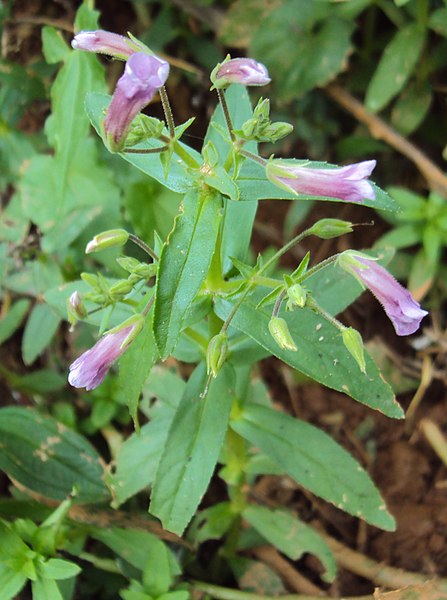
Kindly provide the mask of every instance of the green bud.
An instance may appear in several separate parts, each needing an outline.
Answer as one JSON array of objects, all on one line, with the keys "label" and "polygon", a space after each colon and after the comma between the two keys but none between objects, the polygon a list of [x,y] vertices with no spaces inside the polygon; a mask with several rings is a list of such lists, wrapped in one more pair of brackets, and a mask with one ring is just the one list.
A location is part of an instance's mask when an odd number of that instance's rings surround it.
[{"label": "green bud", "polygon": [[268,141],[274,143],[290,134],[294,129],[292,125],[286,122],[271,122],[264,126],[259,127],[256,138],[260,142],[264,141]]},{"label": "green bud", "polygon": [[114,229],[112,230],[105,231],[95,236],[87,245],[85,251],[87,254],[100,251],[111,247],[122,246],[128,241],[129,236],[128,232],[122,229]]},{"label": "green bud", "polygon": [[125,142],[126,147],[131,147],[141,142],[151,138],[159,138],[163,131],[164,123],[158,119],[140,113],[134,120],[131,125],[129,132],[126,137]]},{"label": "green bud", "polygon": [[131,257],[124,256],[116,258],[116,261],[122,268],[130,273],[133,273],[140,263],[141,262],[136,259]]},{"label": "green bud", "polygon": [[121,280],[111,286],[109,292],[111,299],[117,299],[121,298],[130,293],[133,289],[133,283],[128,280]]},{"label": "green bud", "polygon": [[72,329],[76,323],[80,320],[85,319],[88,313],[86,308],[79,293],[76,290],[70,297],[67,301],[67,310],[68,320],[70,324]]},{"label": "green bud", "polygon": [[366,373],[366,364],[364,354],[364,350],[362,338],[359,332],[351,327],[345,328],[342,332],[343,343],[347,349],[356,361],[362,373]]},{"label": "green bud", "polygon": [[206,356],[207,372],[215,377],[217,375],[225,361],[228,354],[228,340],[226,332],[221,332],[213,337],[210,341],[208,345]]},{"label": "green bud", "polygon": [[313,225],[309,232],[318,237],[324,239],[329,239],[337,237],[353,231],[352,223],[344,220],[327,218],[328,219],[322,219]]},{"label": "green bud", "polygon": [[306,305],[307,295],[307,290],[299,284],[295,284],[287,289],[287,298],[288,296],[287,309],[289,310],[293,310],[296,308],[302,308]]},{"label": "green bud", "polygon": [[293,351],[297,351],[297,348],[291,335],[286,322],[282,317],[272,316],[268,326],[270,333],[279,346],[280,348]]}]

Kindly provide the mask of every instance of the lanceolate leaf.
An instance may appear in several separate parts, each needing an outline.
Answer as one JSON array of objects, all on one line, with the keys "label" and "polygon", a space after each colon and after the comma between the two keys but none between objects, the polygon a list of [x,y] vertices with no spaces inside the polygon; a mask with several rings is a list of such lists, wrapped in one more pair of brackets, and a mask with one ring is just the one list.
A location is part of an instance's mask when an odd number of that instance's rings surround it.
[{"label": "lanceolate leaf", "polygon": [[241,413],[231,424],[232,428],[268,456],[301,485],[348,513],[363,519],[369,523],[386,530],[395,530],[394,518],[388,513],[384,502],[369,476],[355,459],[325,433],[311,425],[270,408],[248,403],[243,408]]},{"label": "lanceolate leaf", "polygon": [[63,500],[76,488],[77,492],[75,499],[80,502],[99,502],[107,500],[109,496],[102,479],[104,473],[100,458],[96,451],[84,437],[66,427],[52,418],[43,416],[34,410],[14,407],[0,409],[0,468],[20,484],[33,491],[55,500]]},{"label": "lanceolate leaf", "polygon": [[160,461],[153,486],[150,508],[150,512],[161,520],[164,527],[180,536],[194,514],[207,488],[218,458],[226,431],[234,392],[234,373],[232,367],[228,365],[224,366],[216,378],[211,382],[207,395],[204,394],[207,379],[205,365],[201,364],[194,372],[187,384],[184,395],[178,407],[169,431],[164,451]]},{"label": "lanceolate leaf", "polygon": [[[377,367],[370,357],[366,354],[366,374],[361,372],[356,362],[345,348],[339,330],[309,309],[304,308],[284,315],[298,351],[285,350],[280,348],[269,333],[268,326],[271,316],[271,309],[267,307],[255,308],[262,297],[262,289],[247,299],[237,311],[232,321],[232,325],[252,338],[270,352],[291,366],[326,386],[347,394],[360,402],[380,411],[390,417],[403,418],[403,411],[396,401],[392,389],[384,382]],[[221,319],[225,320],[238,300],[237,296],[230,299],[219,300],[216,305],[216,312]]]},{"label": "lanceolate leaf", "polygon": [[170,355],[176,346],[185,315],[206,277],[215,248],[221,217],[221,195],[212,191],[201,192],[194,190],[186,195],[172,230],[162,250],[158,269],[153,324],[155,337],[162,360]]},{"label": "lanceolate leaf", "polygon": [[268,541],[293,560],[299,559],[303,554],[308,552],[313,554],[319,558],[325,568],[326,572],[322,579],[332,582],[336,573],[336,565],[333,555],[325,542],[316,531],[286,511],[278,510],[274,511],[264,507],[252,505],[243,510],[243,517]]}]

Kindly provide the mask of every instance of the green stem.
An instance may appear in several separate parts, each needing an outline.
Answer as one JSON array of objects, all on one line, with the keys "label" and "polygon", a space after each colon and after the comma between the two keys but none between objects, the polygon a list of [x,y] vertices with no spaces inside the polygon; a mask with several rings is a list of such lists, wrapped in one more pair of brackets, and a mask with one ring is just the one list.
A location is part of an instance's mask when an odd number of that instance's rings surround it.
[{"label": "green stem", "polygon": [[175,139],[175,126],[171,108],[165,86],[163,86],[159,89],[159,93],[162,104],[163,109],[165,116],[166,122],[168,126],[169,134],[171,139]]},{"label": "green stem", "polygon": [[335,318],[318,304],[313,298],[309,298],[307,302],[307,307],[313,310],[322,316],[326,320],[334,326],[342,333],[346,328],[342,323]]},{"label": "green stem", "polygon": [[155,252],[142,240],[137,236],[133,234],[129,234],[129,240],[131,241],[139,247],[151,257],[154,261],[158,261],[160,259],[159,258]]},{"label": "green stem", "polygon": [[338,253],[322,261],[313,267],[310,268],[300,279],[298,283],[301,283],[319,271],[332,263],[336,262],[341,253]]},{"label": "green stem", "polygon": [[251,152],[246,150],[240,149],[239,152],[242,155],[260,164],[264,167],[265,167],[268,161],[265,159]]},{"label": "green stem", "polygon": [[121,569],[117,565],[115,559],[108,559],[102,558],[90,553],[86,552],[82,552],[78,555],[80,559],[90,563],[95,567],[103,571],[109,572],[111,573],[122,574]]},{"label": "green stem", "polygon": [[217,92],[219,101],[222,108],[223,113],[225,120],[230,136],[232,142],[236,140],[233,130],[233,126],[225,95],[225,92],[217,88]]},{"label": "green stem", "polygon": [[173,144],[173,149],[175,153],[181,158],[186,165],[194,169],[199,169],[200,165],[188,152],[185,148],[183,148],[179,141],[175,140]]},{"label": "green stem", "polygon": [[165,145],[160,147],[147,149],[130,148],[126,148],[121,152],[128,154],[150,154],[161,153],[169,149],[169,145]]},{"label": "green stem", "polygon": [[280,293],[275,303],[272,315],[272,317],[274,317],[278,316],[282,302],[284,299],[287,293],[285,289]]}]

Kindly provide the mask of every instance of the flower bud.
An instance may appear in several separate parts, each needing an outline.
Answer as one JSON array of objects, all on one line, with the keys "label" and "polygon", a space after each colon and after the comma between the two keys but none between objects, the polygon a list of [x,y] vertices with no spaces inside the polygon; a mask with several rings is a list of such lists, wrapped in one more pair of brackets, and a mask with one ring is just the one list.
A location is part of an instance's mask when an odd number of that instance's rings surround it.
[{"label": "flower bud", "polygon": [[108,230],[97,235],[87,244],[85,251],[86,254],[97,252],[111,247],[122,246],[128,241],[129,233],[122,229],[114,229],[112,230]]},{"label": "flower bud", "polygon": [[286,322],[282,317],[272,316],[268,325],[270,333],[280,348],[293,351],[297,351],[297,347],[291,335]]},{"label": "flower bud", "polygon": [[81,31],[77,33],[71,43],[73,49],[109,55],[115,58],[125,60],[134,53],[145,49],[150,52],[141,42],[135,41],[115,33],[102,30],[94,31]]},{"label": "flower bud", "polygon": [[221,332],[213,337],[210,341],[208,345],[206,356],[207,372],[215,377],[217,375],[225,361],[228,354],[228,340],[226,332]]},{"label": "flower bud", "polygon": [[307,290],[299,284],[295,284],[287,289],[287,295],[288,299],[287,304],[287,310],[293,310],[296,308],[302,308],[306,305],[307,295]]},{"label": "flower bud", "polygon": [[343,342],[346,348],[350,353],[356,361],[362,373],[366,373],[366,364],[364,354],[364,350],[362,338],[359,332],[351,327],[343,329],[342,334]]},{"label": "flower bud", "polygon": [[352,224],[351,222],[346,221],[338,219],[326,218],[328,219],[322,219],[316,223],[312,226],[309,232],[310,233],[320,238],[325,239],[329,239],[337,237],[353,231]]},{"label": "flower bud", "polygon": [[76,290],[70,297],[67,301],[67,312],[68,320],[71,325],[71,330],[76,323],[80,320],[84,319],[88,315],[87,310],[85,306],[79,293]]},{"label": "flower bud", "polygon": [[229,54],[224,62],[218,64],[212,72],[210,78],[213,84],[213,88],[221,89],[226,88],[230,85],[236,83],[251,86],[260,86],[268,84],[271,80],[268,74],[267,68],[262,64],[250,58],[241,58],[231,59]]},{"label": "flower bud", "polygon": [[109,292],[111,298],[115,300],[119,299],[125,296],[130,293],[133,289],[134,285],[130,281],[126,280],[121,280],[111,286]]}]

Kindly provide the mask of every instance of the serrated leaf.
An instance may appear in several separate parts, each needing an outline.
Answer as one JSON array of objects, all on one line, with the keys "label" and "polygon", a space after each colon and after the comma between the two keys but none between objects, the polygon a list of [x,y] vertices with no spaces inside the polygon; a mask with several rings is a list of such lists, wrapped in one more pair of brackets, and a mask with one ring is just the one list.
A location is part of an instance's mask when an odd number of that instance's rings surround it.
[{"label": "serrated leaf", "polygon": [[64,500],[75,488],[79,489],[74,501],[83,502],[100,502],[108,500],[108,493],[102,479],[104,473],[100,457],[96,451],[84,437],[77,433],[68,429],[51,417],[45,417],[34,410],[15,407],[0,408],[0,435],[2,442],[0,449],[0,468],[20,484],[33,491],[55,500]]},{"label": "serrated leaf", "polygon": [[200,288],[207,274],[215,248],[221,217],[221,195],[212,192],[202,193],[192,190],[185,197],[173,228],[162,250],[159,262],[156,287],[153,325],[156,342],[162,359],[166,359],[173,351],[177,343],[185,316]]},{"label": "serrated leaf", "polygon": [[150,512],[161,520],[164,527],[170,531],[181,535],[194,514],[207,488],[220,453],[227,427],[234,391],[234,373],[231,366],[225,364],[216,378],[212,380],[207,395],[203,397],[207,378],[205,365],[201,364],[196,369],[187,384],[184,395],[177,409],[169,431],[164,451],[158,467],[152,491]]},{"label": "serrated leaf", "polygon": [[422,52],[426,36],[425,29],[415,22],[399,30],[385,49],[369,85],[365,99],[366,107],[373,112],[379,111],[387,105],[391,99],[401,91],[414,69]]},{"label": "serrated leaf", "polygon": [[32,310],[26,324],[22,341],[22,352],[23,360],[26,365],[30,365],[40,355],[50,342],[58,327],[61,320],[52,308],[45,304],[36,304]]},{"label": "serrated leaf", "polygon": [[325,569],[323,580],[330,582],[336,577],[336,565],[333,555],[326,543],[316,531],[295,517],[291,513],[281,510],[273,510],[260,506],[250,505],[243,511],[242,515],[258,533],[292,560],[297,560],[305,553],[309,552],[319,558]]},{"label": "serrated leaf", "polygon": [[151,310],[145,318],[145,322],[143,328],[137,337],[123,355],[119,361],[118,396],[129,408],[129,412],[134,422],[136,429],[139,430],[138,419],[138,408],[141,391],[146,381],[153,366],[158,358],[158,352],[152,328],[152,323],[153,311]]},{"label": "serrated leaf", "polygon": [[341,509],[378,527],[390,531],[395,530],[395,521],[387,511],[384,501],[367,473],[349,453],[326,434],[312,425],[269,408],[253,404],[248,404],[243,407],[239,416],[231,423],[231,427],[256,447],[260,449],[283,469],[290,476],[307,489]]}]

